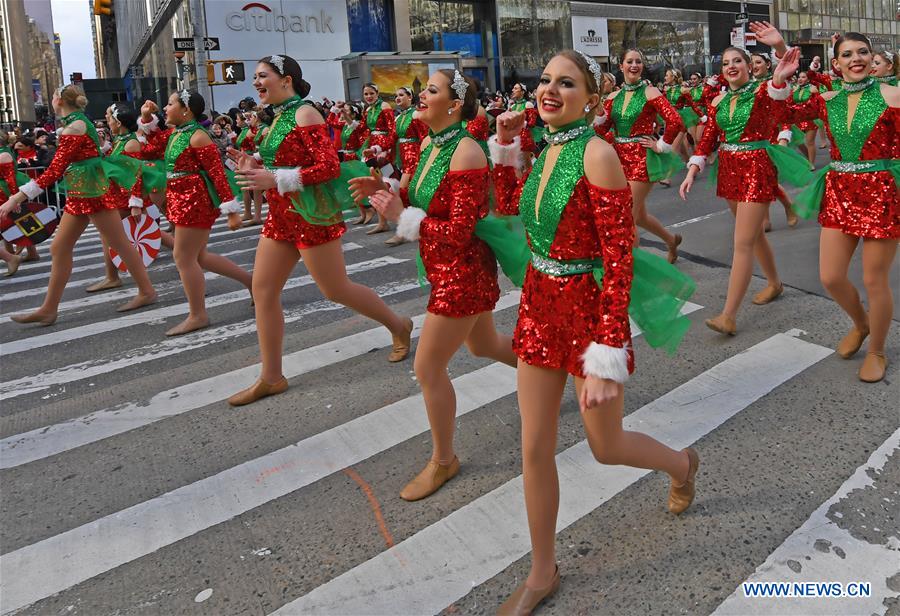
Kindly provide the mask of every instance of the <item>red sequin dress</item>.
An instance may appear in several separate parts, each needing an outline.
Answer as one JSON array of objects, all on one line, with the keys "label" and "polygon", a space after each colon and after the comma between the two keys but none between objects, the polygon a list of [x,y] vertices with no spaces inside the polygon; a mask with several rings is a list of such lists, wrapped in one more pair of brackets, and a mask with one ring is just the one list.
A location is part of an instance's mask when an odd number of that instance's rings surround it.
[{"label": "red sequin dress", "polygon": [[240,143],[236,144],[238,149],[244,153],[251,154],[256,151],[256,146],[255,139],[259,128],[250,127],[246,134]]},{"label": "red sequin dress", "polygon": [[[498,271],[495,255],[486,243],[475,235],[475,223],[489,214],[489,168],[450,171],[443,177],[428,207],[427,215],[419,225],[419,249],[431,290],[427,310],[432,314],[451,317],[466,317],[493,310],[499,298]],[[404,205],[410,208],[408,189],[404,188],[400,191]]]},{"label": "red sequin dress", "polygon": [[489,123],[486,115],[477,115],[474,119],[467,122],[466,125],[466,129],[476,141],[482,142],[486,142],[489,136]]},{"label": "red sequin dress", "polygon": [[0,163],[0,180],[4,180],[10,191],[8,195],[3,189],[0,185],[0,203],[2,203],[9,199],[12,195],[19,191],[16,176],[15,165],[12,161],[7,163]]},{"label": "red sequin dress", "polygon": [[[632,276],[632,254],[633,238],[632,197],[630,188],[609,190],[593,186],[583,176],[578,182],[562,214],[548,256],[561,261],[601,258],[605,266],[604,287],[599,287],[591,273],[565,276],[551,276],[537,270],[529,264],[522,292],[517,325],[514,333],[513,348],[518,357],[530,365],[553,369],[562,369],[579,378],[586,378],[582,357],[592,342],[628,350],[628,373],[635,371],[628,312]],[[520,194],[528,173],[518,180],[513,167],[494,163],[493,172],[498,212],[505,215],[518,215]]]},{"label": "red sequin dress", "polygon": [[524,112],[525,116],[525,123],[520,135],[522,151],[532,153],[537,152],[537,146],[534,139],[532,131],[536,126],[538,117],[538,111],[531,102],[520,99],[521,100],[512,101],[510,105],[510,111]]},{"label": "red sequin dress", "polygon": [[366,114],[369,133],[367,147],[379,147],[382,153],[386,154],[389,161],[394,159],[394,153],[396,134],[395,117],[392,109],[388,107],[381,110],[374,124],[369,120],[370,114]]},{"label": "red sequin dress", "polygon": [[[825,188],[818,220],[823,227],[837,229],[846,234],[862,238],[881,239],[900,239],[900,190],[891,173],[885,170],[860,173],[838,171],[834,166],[840,167],[840,162],[855,163],[900,159],[900,108],[888,106],[875,120],[871,131],[864,142],[858,159],[846,161],[834,135],[826,100],[821,96],[814,96],[804,103],[790,106],[794,121],[821,119],[824,124],[826,132],[831,143],[830,156],[835,162],[825,176]],[[862,116],[868,111],[861,100],[855,114]],[[858,127],[857,118],[853,117],[853,126]]]},{"label": "red sequin dress", "polygon": [[422,121],[417,118],[413,117],[403,135],[396,134],[397,149],[399,160],[400,168],[403,172],[411,174],[414,172],[418,164],[420,155],[422,142],[428,135],[428,128]]},{"label": "red sequin dress", "polygon": [[[117,209],[125,213],[130,213],[130,199],[133,195],[141,199],[142,185],[139,174],[135,184],[130,191],[121,186],[115,182],[110,182],[110,189],[102,198],[107,205],[107,209]],[[143,155],[140,150],[132,152],[122,149],[121,154],[122,155],[141,160]],[[116,153],[116,147],[112,151]]]},{"label": "red sequin dress", "polygon": [[773,141],[787,112],[786,101],[772,99],[768,93],[768,83],[762,83],[756,89],[751,111],[739,138],[730,140],[726,138],[726,133],[719,125],[717,118],[718,107],[711,104],[705,130],[692,160],[699,157],[706,158],[719,143],[718,157],[717,196],[729,200],[747,203],[770,203],[775,199],[778,185],[776,169],[765,149],[757,149],[745,151],[730,151],[722,145],[766,141]]},{"label": "red sequin dress", "polygon": [[[80,135],[63,134],[59,137],[57,150],[49,167],[38,177],[34,181],[40,188],[45,190],[57,183],[62,178],[69,164],[101,156],[95,143],[88,134]],[[117,204],[107,202],[101,197],[78,197],[71,193],[67,195],[64,212],[73,215],[89,215],[107,209],[115,209]]]},{"label": "red sequin dress", "polygon": [[[205,171],[212,183],[221,202],[233,201],[234,197],[226,176],[223,164],[216,145],[212,143],[202,147],[187,147],[176,159],[172,177],[167,177],[166,188],[166,218],[177,226],[195,227],[210,229],[221,211],[215,206],[211,198],[205,180],[196,172]],[[143,157],[151,159],[165,159],[165,149],[175,130],[170,128],[163,131],[156,130],[147,135],[148,147],[144,148]]]},{"label": "red sequin dress", "polygon": [[[615,99],[625,95],[626,91],[620,91],[616,96],[607,98],[604,104],[605,115],[594,131],[599,135],[605,134],[610,128],[615,128],[616,138],[613,143],[628,181],[649,182],[647,163],[647,149],[639,142],[623,142],[622,139],[635,138],[641,136],[654,136],[657,128],[657,115],[661,116],[666,124],[662,141],[671,146],[679,133],[685,130],[684,121],[670,102],[662,95],[647,101],[628,131],[614,110]],[[634,92],[633,96],[638,96],[639,92]]]},{"label": "red sequin dress", "polygon": [[[325,124],[294,126],[277,147],[274,162],[276,167],[296,171],[301,186],[309,186],[333,180],[340,176],[340,162],[336,151],[330,139]],[[292,242],[298,249],[307,249],[339,239],[347,229],[344,222],[328,225],[318,225],[310,223],[294,210],[289,195],[282,195],[276,187],[266,192],[269,209],[261,236],[280,241]]]}]

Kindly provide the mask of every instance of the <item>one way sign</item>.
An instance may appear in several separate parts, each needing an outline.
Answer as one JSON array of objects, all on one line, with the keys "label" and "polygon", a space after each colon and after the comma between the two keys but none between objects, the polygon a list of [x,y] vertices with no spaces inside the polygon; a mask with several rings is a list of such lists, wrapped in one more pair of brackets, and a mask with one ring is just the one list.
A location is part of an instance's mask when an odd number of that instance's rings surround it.
[{"label": "one way sign", "polygon": [[[175,51],[194,51],[195,47],[193,38],[174,38],[174,47]],[[204,37],[203,40],[204,49],[207,51],[217,51],[221,50],[219,38],[217,37]]]}]

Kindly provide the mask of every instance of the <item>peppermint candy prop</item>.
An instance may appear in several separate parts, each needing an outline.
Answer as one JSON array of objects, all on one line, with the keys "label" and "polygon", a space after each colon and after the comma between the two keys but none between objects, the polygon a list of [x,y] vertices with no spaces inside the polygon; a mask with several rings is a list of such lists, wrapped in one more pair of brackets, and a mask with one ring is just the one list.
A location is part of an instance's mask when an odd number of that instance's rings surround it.
[{"label": "peppermint candy prop", "polygon": [[39,244],[49,238],[53,233],[59,221],[55,211],[44,204],[36,202],[31,202],[22,205],[20,213],[13,213],[0,223],[0,231],[4,240],[18,246],[30,246]]},{"label": "peppermint candy prop", "polygon": [[[141,257],[145,267],[149,266],[155,259],[159,253],[161,242],[161,233],[157,222],[152,218],[146,215],[142,215],[138,219],[130,215],[122,220],[126,236],[135,247]],[[110,248],[110,257],[114,265],[122,272],[126,272],[127,268],[117,252]]]}]

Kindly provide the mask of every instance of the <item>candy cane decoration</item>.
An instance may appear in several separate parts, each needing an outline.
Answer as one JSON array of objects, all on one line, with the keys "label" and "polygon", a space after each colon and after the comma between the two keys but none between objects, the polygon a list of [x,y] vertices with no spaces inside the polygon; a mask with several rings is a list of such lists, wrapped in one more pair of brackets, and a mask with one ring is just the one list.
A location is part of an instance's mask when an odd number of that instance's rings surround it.
[{"label": "candy cane decoration", "polygon": [[[158,255],[161,243],[161,233],[157,222],[148,216],[142,215],[138,218],[131,216],[124,218],[122,222],[126,236],[136,249],[141,257],[145,267],[150,265]],[[114,250],[110,249],[110,256],[113,263],[120,271],[127,272],[127,267],[121,258]]]}]

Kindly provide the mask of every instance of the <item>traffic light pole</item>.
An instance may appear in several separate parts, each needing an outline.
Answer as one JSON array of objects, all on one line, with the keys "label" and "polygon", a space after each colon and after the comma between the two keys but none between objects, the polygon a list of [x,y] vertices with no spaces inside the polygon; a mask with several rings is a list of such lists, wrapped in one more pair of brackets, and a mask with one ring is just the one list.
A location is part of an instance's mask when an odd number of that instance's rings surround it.
[{"label": "traffic light pole", "polygon": [[193,28],[194,51],[193,52],[195,67],[196,88],[206,102],[206,108],[208,112],[214,109],[214,103],[212,89],[209,84],[206,71],[206,63],[208,56],[204,41],[206,32],[203,0],[188,0],[192,9],[191,17]]}]

